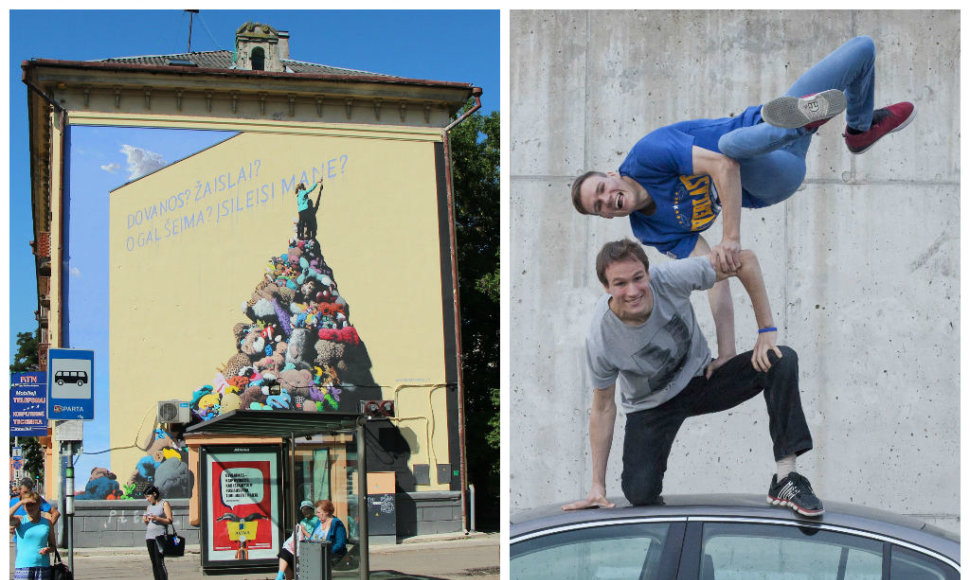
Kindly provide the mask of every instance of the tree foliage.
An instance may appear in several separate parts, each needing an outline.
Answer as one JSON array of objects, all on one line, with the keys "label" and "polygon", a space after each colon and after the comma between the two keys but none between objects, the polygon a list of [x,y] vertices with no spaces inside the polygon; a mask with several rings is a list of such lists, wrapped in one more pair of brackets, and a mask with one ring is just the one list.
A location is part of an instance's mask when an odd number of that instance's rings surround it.
[{"label": "tree foliage", "polygon": [[[38,349],[40,338],[39,328],[32,332],[21,332],[16,335],[17,352],[13,356],[9,368],[12,373],[39,371],[39,358]],[[18,438],[18,442],[21,446],[24,463],[24,471],[26,475],[34,479],[39,483],[43,483],[44,477],[44,449],[35,437]],[[14,442],[11,438],[11,448]]]},{"label": "tree foliage", "polygon": [[40,337],[39,328],[33,332],[21,332],[17,334],[16,344],[18,349],[10,366],[10,372],[27,372],[39,370],[39,361],[38,348]]},{"label": "tree foliage", "polygon": [[499,472],[499,323],[500,165],[500,114],[495,110],[487,115],[477,112],[457,126],[450,133],[452,158],[459,279],[459,297],[461,309],[462,361],[465,400],[466,442],[469,478],[480,493],[479,504],[490,509],[479,510],[485,525],[498,524]]},{"label": "tree foliage", "polygon": [[44,463],[45,455],[44,450],[36,437],[28,437],[19,439],[22,449],[22,453],[24,461],[24,471],[26,475],[34,479],[38,484],[42,484],[44,480]]}]

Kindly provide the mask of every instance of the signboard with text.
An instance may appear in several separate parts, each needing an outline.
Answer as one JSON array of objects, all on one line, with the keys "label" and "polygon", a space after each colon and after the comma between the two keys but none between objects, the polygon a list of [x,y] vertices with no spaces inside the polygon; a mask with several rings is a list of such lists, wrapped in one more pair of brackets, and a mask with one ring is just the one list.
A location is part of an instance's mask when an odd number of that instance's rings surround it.
[{"label": "signboard with text", "polygon": [[203,567],[225,565],[238,565],[239,560],[275,562],[280,546],[280,456],[278,448],[255,447],[213,447],[203,447],[201,480],[204,498],[203,533],[201,538]]},{"label": "signboard with text", "polygon": [[26,372],[24,373],[11,373],[10,406],[10,437],[47,436],[47,384],[45,372]]},{"label": "signboard with text", "polygon": [[94,351],[70,349],[50,349],[48,353],[48,416],[49,420],[94,419]]}]

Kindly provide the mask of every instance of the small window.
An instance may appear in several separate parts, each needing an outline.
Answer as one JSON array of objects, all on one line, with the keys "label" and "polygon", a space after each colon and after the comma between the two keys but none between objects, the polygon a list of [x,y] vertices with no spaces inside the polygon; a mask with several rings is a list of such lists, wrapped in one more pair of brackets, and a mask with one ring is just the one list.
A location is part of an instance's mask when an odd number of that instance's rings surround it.
[{"label": "small window", "polygon": [[251,55],[251,60],[252,70],[264,70],[265,62],[265,56],[263,48],[257,47],[252,50]]},{"label": "small window", "polygon": [[658,568],[670,527],[668,523],[607,525],[550,534],[513,544],[510,548],[510,576],[511,580],[542,578],[554,578],[558,580],[586,580],[604,578],[657,578]]},{"label": "small window", "polygon": [[891,560],[890,580],[957,580],[960,576],[953,568],[943,562],[911,550],[897,546],[893,546]]},{"label": "small window", "polygon": [[822,530],[814,527],[785,525],[709,523],[704,525],[701,579],[705,580],[724,579],[769,580],[781,578],[797,578],[801,580],[882,580],[882,542],[847,534]]}]

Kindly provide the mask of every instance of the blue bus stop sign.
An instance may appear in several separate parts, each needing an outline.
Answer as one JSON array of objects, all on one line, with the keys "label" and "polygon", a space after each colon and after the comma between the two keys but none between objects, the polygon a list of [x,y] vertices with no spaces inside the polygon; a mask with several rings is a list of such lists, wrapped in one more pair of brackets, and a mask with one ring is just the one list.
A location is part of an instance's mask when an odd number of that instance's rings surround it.
[{"label": "blue bus stop sign", "polygon": [[94,418],[94,375],[94,351],[69,349],[50,349],[48,353],[48,420],[90,420]]}]

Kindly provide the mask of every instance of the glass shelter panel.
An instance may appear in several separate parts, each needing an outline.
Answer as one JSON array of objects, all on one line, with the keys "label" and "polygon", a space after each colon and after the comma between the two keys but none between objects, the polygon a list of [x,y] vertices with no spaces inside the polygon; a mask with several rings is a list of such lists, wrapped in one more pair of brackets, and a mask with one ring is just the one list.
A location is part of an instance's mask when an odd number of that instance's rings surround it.
[{"label": "glass shelter panel", "polygon": [[[358,498],[359,480],[357,447],[355,433],[348,432],[314,436],[308,440],[301,438],[297,441],[293,469],[297,505],[304,501],[309,501],[315,504],[324,500],[332,501],[335,517],[346,529],[346,553],[331,553],[332,578],[360,578],[360,530],[358,514]],[[331,527],[337,526],[332,522]]]}]

